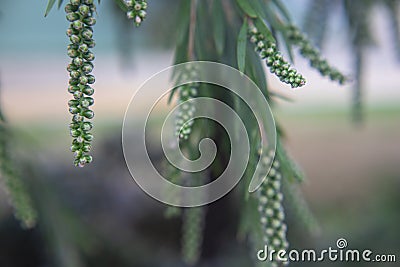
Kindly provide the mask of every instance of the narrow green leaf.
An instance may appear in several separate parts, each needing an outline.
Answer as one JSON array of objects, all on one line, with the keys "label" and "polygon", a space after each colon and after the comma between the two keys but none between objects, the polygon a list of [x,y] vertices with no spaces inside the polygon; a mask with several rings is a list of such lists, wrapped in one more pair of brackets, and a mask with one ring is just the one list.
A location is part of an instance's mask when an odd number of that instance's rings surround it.
[{"label": "narrow green leaf", "polygon": [[237,2],[239,6],[243,11],[245,13],[250,17],[255,18],[257,17],[257,13],[250,4],[248,0],[237,0]]},{"label": "narrow green leaf", "polygon": [[188,38],[188,31],[190,20],[190,1],[183,1],[180,7],[179,17],[180,17],[178,22],[177,29],[179,29],[179,31],[177,35],[177,41],[176,39],[177,44],[181,44],[184,40]]},{"label": "narrow green leaf", "polygon": [[263,20],[259,18],[258,18],[254,20],[255,25],[259,31],[263,34],[266,39],[272,42],[276,43],[276,41],[271,32]]},{"label": "narrow green leaf", "polygon": [[[128,11],[127,7],[124,2],[123,0],[114,0],[115,2],[123,12],[127,12]],[[99,2],[100,4],[100,1]]]},{"label": "narrow green leaf", "polygon": [[294,58],[293,53],[292,44],[289,40],[286,34],[284,32],[282,35],[283,37],[285,46],[288,53],[289,58],[291,63],[294,63]]},{"label": "narrow green leaf", "polygon": [[267,19],[268,22],[272,29],[282,32],[283,32],[286,30],[284,25],[277,16],[275,10],[272,9],[270,5],[262,5],[264,6],[259,6],[257,10],[260,9],[259,13],[264,15],[261,16],[260,14],[260,18]]},{"label": "narrow green leaf", "polygon": [[284,3],[280,0],[272,0],[272,1],[278,9],[282,15],[287,21],[287,22],[291,22],[292,20],[290,15]]},{"label": "narrow green leaf", "polygon": [[247,62],[246,66],[247,72],[249,76],[257,85],[261,90],[265,97],[266,97],[267,101],[270,101],[269,92],[267,86],[265,71],[257,53],[249,46],[248,48],[247,46],[247,55],[246,60]]},{"label": "narrow green leaf", "polygon": [[304,174],[297,164],[288,156],[280,141],[277,142],[277,147],[276,156],[280,162],[281,164],[281,170],[284,177],[288,177],[286,178],[290,180],[288,181],[297,181],[295,180],[302,182],[304,179]]},{"label": "narrow green leaf", "polygon": [[254,10],[258,18],[263,19],[270,19],[268,15],[267,17],[266,10],[266,8],[269,6],[264,3],[266,1],[264,0],[252,0],[247,2],[249,2],[249,5],[251,5],[253,10]]},{"label": "narrow green leaf", "polygon": [[213,25],[214,29],[213,30],[213,34],[215,45],[218,55],[222,55],[225,45],[225,21],[223,9],[221,3],[221,1],[214,1],[213,10]]},{"label": "narrow green leaf", "polygon": [[56,0],[49,0],[46,8],[45,14],[44,16],[46,17],[48,15],[52,8]]},{"label": "narrow green leaf", "polygon": [[248,24],[246,19],[245,19],[239,33],[237,43],[237,62],[239,71],[244,72],[245,66],[246,54],[247,36],[247,32]]},{"label": "narrow green leaf", "polygon": [[60,9],[62,5],[63,1],[64,0],[58,0],[58,9]]}]

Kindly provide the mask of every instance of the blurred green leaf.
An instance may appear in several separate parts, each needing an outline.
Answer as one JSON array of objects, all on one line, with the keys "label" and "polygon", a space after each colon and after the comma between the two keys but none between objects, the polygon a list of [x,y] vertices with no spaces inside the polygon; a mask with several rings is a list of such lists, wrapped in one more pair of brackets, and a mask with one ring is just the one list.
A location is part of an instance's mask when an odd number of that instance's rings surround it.
[{"label": "blurred green leaf", "polygon": [[254,20],[255,25],[259,31],[263,34],[266,39],[274,43],[276,43],[276,41],[271,32],[263,20],[259,18],[258,18]]},{"label": "blurred green leaf", "polygon": [[276,154],[276,158],[280,161],[281,165],[281,170],[284,177],[287,177],[288,180],[292,182],[296,180],[302,182],[304,179],[304,174],[300,169],[296,163],[288,156],[280,141],[278,139],[277,141]]},{"label": "blurred green leaf", "polygon": [[272,0],[272,1],[278,9],[282,15],[287,21],[287,22],[291,22],[292,20],[290,15],[284,3],[280,0]]},{"label": "blurred green leaf", "polygon": [[218,55],[222,55],[225,45],[225,23],[224,12],[221,3],[221,1],[214,1],[213,10],[213,20],[214,32],[213,30],[215,45]]},{"label": "blurred green leaf", "polygon": [[62,5],[63,1],[64,0],[58,0],[58,9],[60,9]]},{"label": "blurred green leaf", "polygon": [[180,45],[187,40],[188,36],[188,31],[190,20],[190,1],[184,1],[181,5],[181,9],[179,13],[180,15],[180,19],[179,19],[177,27],[178,31],[177,39],[176,41],[178,46]]},{"label": "blurred green leaf", "polygon": [[56,0],[49,0],[46,8],[45,15],[44,14],[45,18],[49,13],[54,5]]},{"label": "blurred green leaf", "polygon": [[244,72],[245,68],[246,53],[247,37],[247,32],[248,24],[246,19],[245,19],[239,33],[237,43],[237,59],[238,67],[239,71]]},{"label": "blurred green leaf", "polygon": [[245,0],[237,0],[237,2],[241,9],[250,17],[255,18],[257,17],[257,13],[250,4],[249,1]]},{"label": "blurred green leaf", "polygon": [[[258,6],[257,9],[259,13],[260,19],[267,20],[270,25],[272,30],[276,30],[282,32],[282,33],[285,32],[286,29],[284,24],[280,20],[277,16],[275,10],[272,9],[270,5],[261,5],[263,6]],[[256,3],[258,3],[257,0]]]},{"label": "blurred green leaf", "polygon": [[[128,11],[127,7],[124,2],[123,0],[114,0],[115,2],[123,12],[127,12]],[[100,2],[100,0],[99,0],[99,4]]]},{"label": "blurred green leaf", "polygon": [[269,97],[267,85],[266,76],[263,68],[262,63],[259,58],[258,54],[256,54],[254,50],[249,47],[251,46],[247,47],[247,53],[246,62],[247,60],[246,68],[246,72],[249,76],[256,84],[260,89],[268,101],[269,101]]}]

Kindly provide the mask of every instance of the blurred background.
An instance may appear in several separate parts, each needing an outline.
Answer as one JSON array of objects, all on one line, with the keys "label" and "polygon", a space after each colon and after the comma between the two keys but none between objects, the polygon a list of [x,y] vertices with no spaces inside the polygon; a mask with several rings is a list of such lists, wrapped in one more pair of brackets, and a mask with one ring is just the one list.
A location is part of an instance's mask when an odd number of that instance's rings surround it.
[{"label": "blurred background", "polygon": [[[18,155],[17,166],[23,167],[40,219],[35,229],[23,230],[14,218],[4,190],[0,191],[0,267],[39,266],[184,266],[180,259],[180,220],[164,218],[164,205],[147,196],[133,181],[127,169],[122,155],[121,132],[124,113],[134,92],[147,78],[173,63],[173,54],[178,0],[149,1],[148,15],[142,27],[137,28],[126,23],[124,15],[111,1],[105,1],[98,7],[98,22],[95,27],[96,55],[94,75],[96,76],[94,162],[83,169],[73,168],[68,127],[71,118],[66,104],[70,97],[67,91],[68,74],[65,68],[69,60],[66,54],[67,39],[65,32],[68,26],[63,10],[53,10],[46,19],[43,14],[48,1],[2,0],[0,4],[0,63],[1,103],[2,109],[16,135],[13,147]],[[370,249],[377,253],[400,255],[400,233],[398,226],[400,219],[400,108],[399,61],[396,57],[395,45],[390,34],[387,10],[378,7],[373,9],[371,26],[375,37],[375,45],[367,50],[364,70],[365,104],[365,119],[362,125],[353,124],[350,117],[351,85],[339,86],[322,77],[300,58],[296,56],[296,67],[307,77],[308,85],[293,91],[272,76],[268,76],[271,88],[293,100],[279,102],[274,113],[286,132],[288,149],[308,176],[302,188],[320,226],[320,235],[312,236],[288,214],[288,238],[292,248],[326,248],[334,245],[338,238],[346,238],[351,248]],[[232,192],[208,207],[202,258],[198,266],[250,266],[255,254],[236,238],[239,198]],[[329,32],[323,52],[327,59],[345,73],[353,74],[351,51],[343,19],[339,14],[331,16]],[[301,26],[309,0],[285,0],[291,14]],[[352,263],[337,262],[318,265],[346,266]],[[303,266],[300,262],[291,266]]]}]

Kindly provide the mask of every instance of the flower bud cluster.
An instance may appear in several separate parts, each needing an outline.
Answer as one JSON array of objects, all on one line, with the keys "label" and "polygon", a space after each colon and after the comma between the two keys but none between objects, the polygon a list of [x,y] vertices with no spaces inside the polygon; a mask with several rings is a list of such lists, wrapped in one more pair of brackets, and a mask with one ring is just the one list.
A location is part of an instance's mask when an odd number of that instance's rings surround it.
[{"label": "flower bud cluster", "polygon": [[304,33],[301,32],[297,27],[293,25],[288,25],[288,37],[291,42],[299,47],[301,55],[302,55],[309,60],[311,66],[319,71],[321,75],[329,77],[332,81],[336,81],[340,83],[340,84],[344,84],[347,78],[339,71],[335,68],[330,66],[327,61],[323,59],[318,49],[314,47]]},{"label": "flower bud cluster", "polygon": [[292,88],[300,87],[304,85],[306,81],[304,77],[293,68],[291,66],[283,57],[281,53],[277,50],[276,43],[266,39],[258,30],[255,26],[252,26],[249,31],[250,40],[255,46],[255,51],[259,54],[261,58],[266,60],[266,64],[269,68],[272,74],[273,73],[283,82],[291,85]]},{"label": "flower bud cluster", "polygon": [[[177,90],[179,98],[178,103],[180,105],[178,108],[178,113],[176,117],[176,135],[181,139],[187,140],[192,130],[192,127],[194,122],[193,117],[196,110],[195,106],[191,100],[196,97],[198,93],[199,83],[195,82],[193,83],[185,84],[178,87]],[[193,81],[198,77],[198,73],[196,69],[192,66],[188,65],[187,69],[184,72],[180,78],[183,81]]]},{"label": "flower bud cluster", "polygon": [[[283,205],[283,196],[281,187],[282,183],[282,175],[279,170],[280,166],[279,161],[275,159],[263,183],[257,192],[258,200],[258,207],[263,234],[263,240],[270,250],[274,250],[276,251],[283,250],[287,251],[289,245],[286,236],[287,227],[284,221],[285,215]],[[273,152],[268,155],[261,155],[261,163],[266,169],[273,158]],[[281,262],[275,257],[271,263],[271,266],[281,266],[278,264],[287,264],[287,262]]]},{"label": "flower bud cluster", "polygon": [[129,19],[133,19],[136,26],[140,26],[140,25],[145,18],[146,16],[147,2],[143,0],[124,0],[125,4],[128,10],[126,14],[127,18]]},{"label": "flower bud cluster", "polygon": [[91,149],[91,143],[93,136],[90,132],[93,126],[90,120],[94,117],[94,113],[90,108],[94,103],[92,96],[95,90],[90,86],[95,82],[95,78],[91,73],[94,66],[92,62],[95,58],[93,53],[90,51],[95,45],[93,38],[93,31],[92,26],[97,22],[93,15],[96,10],[93,0],[71,0],[65,7],[67,20],[71,23],[66,33],[71,42],[68,46],[68,56],[72,59],[67,68],[70,77],[69,81],[68,92],[72,94],[73,98],[68,103],[69,107],[69,111],[73,116],[70,126],[70,133],[73,139],[71,150],[75,154],[74,165],[82,167],[93,160],[89,153]]}]

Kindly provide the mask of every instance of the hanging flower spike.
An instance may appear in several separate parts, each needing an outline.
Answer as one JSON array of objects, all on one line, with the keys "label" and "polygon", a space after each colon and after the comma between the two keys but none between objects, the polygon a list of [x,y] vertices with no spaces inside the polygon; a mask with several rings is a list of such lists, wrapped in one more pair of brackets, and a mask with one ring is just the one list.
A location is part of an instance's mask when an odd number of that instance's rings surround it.
[{"label": "hanging flower spike", "polygon": [[126,14],[127,18],[129,19],[133,19],[136,26],[138,27],[146,17],[147,2],[142,0],[124,0],[125,4],[128,10]]},{"label": "hanging flower spike", "polygon": [[[186,102],[180,106],[176,120],[176,134],[180,139],[187,140],[192,130],[192,127],[195,120],[191,120],[196,110],[195,106],[189,101],[196,97],[198,92],[199,83],[192,83],[190,84],[185,84],[177,88],[179,98],[178,103],[179,104]],[[182,75],[181,79],[185,81],[186,80],[196,80],[198,74],[197,70],[192,67],[193,66],[188,66],[188,69]]]},{"label": "hanging flower spike", "polygon": [[[257,192],[258,202],[258,208],[260,215],[260,219],[263,235],[263,240],[270,250],[274,250],[276,251],[283,250],[287,251],[289,245],[286,236],[287,227],[284,221],[285,215],[283,205],[283,196],[281,187],[282,175],[279,171],[280,166],[279,162],[275,159],[267,176],[263,183]],[[262,155],[260,159],[265,168],[273,159],[273,152],[268,155]],[[275,257],[271,263],[271,267],[278,267],[280,264],[287,265],[289,262],[281,262]]]},{"label": "hanging flower spike", "polygon": [[290,65],[283,57],[281,53],[277,50],[276,43],[266,40],[262,34],[258,30],[255,26],[251,26],[249,31],[250,41],[255,44],[255,51],[259,54],[261,58],[266,60],[266,64],[269,68],[272,74],[273,73],[283,82],[291,85],[292,88],[300,87],[304,85],[306,81],[304,77],[293,68]]},{"label": "hanging flower spike", "polygon": [[310,60],[309,61],[311,66],[319,71],[323,76],[327,76],[333,81],[337,81],[341,84],[344,84],[347,78],[339,71],[335,68],[331,67],[325,59],[323,59],[318,49],[314,47],[304,33],[301,32],[297,27],[293,25],[288,25],[288,37],[291,42],[299,47],[301,55]]},{"label": "hanging flower spike", "polygon": [[203,236],[204,227],[205,219],[205,207],[193,207],[184,210],[182,220],[182,257],[185,263],[192,266],[197,263],[200,257],[202,248]]},{"label": "hanging flower spike", "polygon": [[97,22],[93,15],[96,10],[93,0],[70,0],[70,3],[65,6],[67,20],[71,22],[70,26],[67,31],[67,35],[70,39],[71,44],[68,45],[68,56],[72,59],[70,64],[66,67],[70,75],[68,91],[73,95],[73,99],[68,102],[70,112],[73,116],[70,126],[70,133],[73,138],[71,149],[75,154],[74,165],[82,167],[86,164],[92,162],[92,157],[88,154],[91,149],[91,142],[94,136],[89,132],[93,126],[89,120],[94,117],[94,112],[89,108],[95,103],[92,97],[94,90],[90,85],[95,82],[94,76],[90,74],[94,66],[92,62],[94,59],[94,54],[89,50],[95,46],[95,42],[92,38],[93,34],[92,26]]}]

